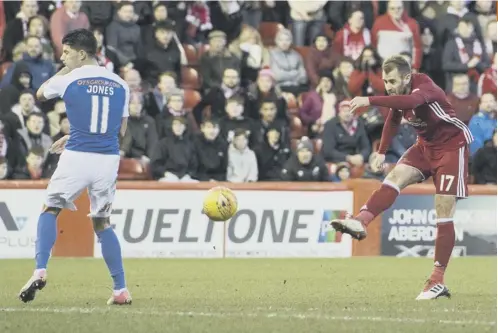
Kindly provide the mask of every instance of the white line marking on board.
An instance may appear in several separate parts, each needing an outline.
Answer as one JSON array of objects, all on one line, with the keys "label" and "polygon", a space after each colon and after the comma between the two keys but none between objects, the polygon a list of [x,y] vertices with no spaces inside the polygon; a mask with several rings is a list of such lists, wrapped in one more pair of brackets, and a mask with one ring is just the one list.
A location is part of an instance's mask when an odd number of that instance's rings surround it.
[{"label": "white line marking on board", "polygon": [[130,309],[122,311],[109,308],[87,308],[71,307],[69,308],[0,308],[0,312],[19,312],[66,314],[74,313],[83,314],[108,314],[143,315],[166,316],[193,317],[204,317],[227,318],[239,317],[254,318],[303,319],[331,321],[356,321],[379,322],[392,322],[404,324],[422,324],[427,323],[451,325],[468,325],[491,326],[496,326],[496,322],[492,321],[464,320],[447,320],[415,318],[402,318],[371,316],[336,316],[314,313],[275,313],[277,312],[265,313],[235,312],[234,313],[210,312],[178,311],[142,310],[136,310]]}]

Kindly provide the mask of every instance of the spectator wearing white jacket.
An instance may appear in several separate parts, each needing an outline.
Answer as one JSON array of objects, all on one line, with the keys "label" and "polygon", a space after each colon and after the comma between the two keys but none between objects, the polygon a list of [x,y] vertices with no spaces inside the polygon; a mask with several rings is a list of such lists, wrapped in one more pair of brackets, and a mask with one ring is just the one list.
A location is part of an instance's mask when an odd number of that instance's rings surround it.
[{"label": "spectator wearing white jacket", "polygon": [[228,158],[227,181],[236,183],[251,182],[256,182],[258,179],[258,168],[256,156],[253,150],[248,147],[248,137],[245,129],[236,129],[233,140],[228,149]]}]

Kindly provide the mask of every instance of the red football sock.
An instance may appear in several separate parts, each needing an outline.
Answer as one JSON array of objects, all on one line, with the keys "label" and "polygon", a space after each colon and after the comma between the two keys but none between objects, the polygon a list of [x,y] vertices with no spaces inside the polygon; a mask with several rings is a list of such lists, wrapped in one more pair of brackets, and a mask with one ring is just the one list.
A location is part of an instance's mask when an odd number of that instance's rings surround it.
[{"label": "red football sock", "polygon": [[432,273],[430,279],[437,282],[443,283],[444,277],[444,273],[450,259],[455,243],[455,235],[454,224],[451,220],[447,222],[437,224],[437,234],[435,243],[435,247],[434,268]]},{"label": "red football sock", "polygon": [[359,214],[354,218],[360,221],[366,226],[373,221],[373,219],[381,213],[389,208],[394,202],[399,194],[399,189],[395,184],[391,184],[383,183],[381,187],[373,193],[367,202],[362,208]]}]

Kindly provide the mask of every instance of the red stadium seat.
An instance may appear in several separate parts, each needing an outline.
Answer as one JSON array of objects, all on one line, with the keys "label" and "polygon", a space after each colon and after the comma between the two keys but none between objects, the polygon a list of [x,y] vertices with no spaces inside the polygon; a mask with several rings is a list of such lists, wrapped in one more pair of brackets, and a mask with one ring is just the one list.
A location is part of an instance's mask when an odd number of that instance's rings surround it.
[{"label": "red stadium seat", "polygon": [[306,59],[310,51],[310,47],[308,46],[303,46],[299,47],[294,47],[295,50],[300,54],[304,61],[305,58]]},{"label": "red stadium seat", "polygon": [[199,76],[198,72],[194,68],[188,67],[182,67],[181,72],[182,83],[180,85],[182,89],[189,89],[198,90],[200,87]]},{"label": "red stadium seat", "polygon": [[258,29],[264,46],[274,46],[275,44],[275,37],[278,31],[284,27],[283,25],[277,22],[261,22]]},{"label": "red stadium seat", "polygon": [[286,92],[282,93],[282,94],[286,101],[287,105],[287,110],[289,115],[297,115],[299,111],[298,104],[297,100],[294,94],[290,93],[284,93]]},{"label": "red stadium seat", "polygon": [[199,103],[201,99],[201,95],[197,91],[190,89],[185,89],[184,92],[184,108],[189,111],[190,111]]},{"label": "red stadium seat", "polygon": [[294,138],[298,139],[302,137],[304,132],[303,130],[303,126],[301,120],[296,116],[291,116],[290,120],[291,138]]},{"label": "red stadium seat", "polygon": [[198,54],[197,49],[192,45],[188,44],[184,44],[182,45],[185,51],[189,66],[197,66],[198,64]]},{"label": "red stadium seat", "polygon": [[121,158],[118,173],[118,180],[146,180],[151,179],[150,169],[148,164],[145,164],[141,161],[136,159],[130,158]]}]

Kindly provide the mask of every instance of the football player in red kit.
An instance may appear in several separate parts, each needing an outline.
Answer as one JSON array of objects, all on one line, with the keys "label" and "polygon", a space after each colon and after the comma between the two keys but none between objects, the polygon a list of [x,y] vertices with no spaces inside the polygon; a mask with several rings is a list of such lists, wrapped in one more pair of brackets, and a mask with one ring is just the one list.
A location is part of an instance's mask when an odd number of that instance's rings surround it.
[{"label": "football player in red kit", "polygon": [[380,188],[374,192],[355,217],[331,221],[331,225],[337,230],[349,234],[355,239],[362,240],[367,236],[366,228],[373,219],[392,205],[402,189],[411,184],[419,183],[431,175],[436,188],[435,203],[437,218],[437,234],[435,244],[435,254],[433,271],[417,300],[435,299],[442,296],[450,297],[450,293],[444,282],[444,273],[449,261],[455,242],[455,233],[453,220],[457,199],[467,197],[468,160],[469,156],[468,144],[473,140],[472,134],[464,123],[455,117],[455,112],[446,98],[444,91],[440,88],[425,74],[413,74],[410,64],[401,56],[392,56],[384,61],[382,76],[388,96],[356,97],[350,103],[350,111],[356,113],[358,108],[371,105],[391,108],[383,129],[380,146],[374,158],[374,166],[380,170],[384,165],[385,155],[403,117],[415,128],[418,135],[416,143],[406,151],[392,171],[388,174]]}]

